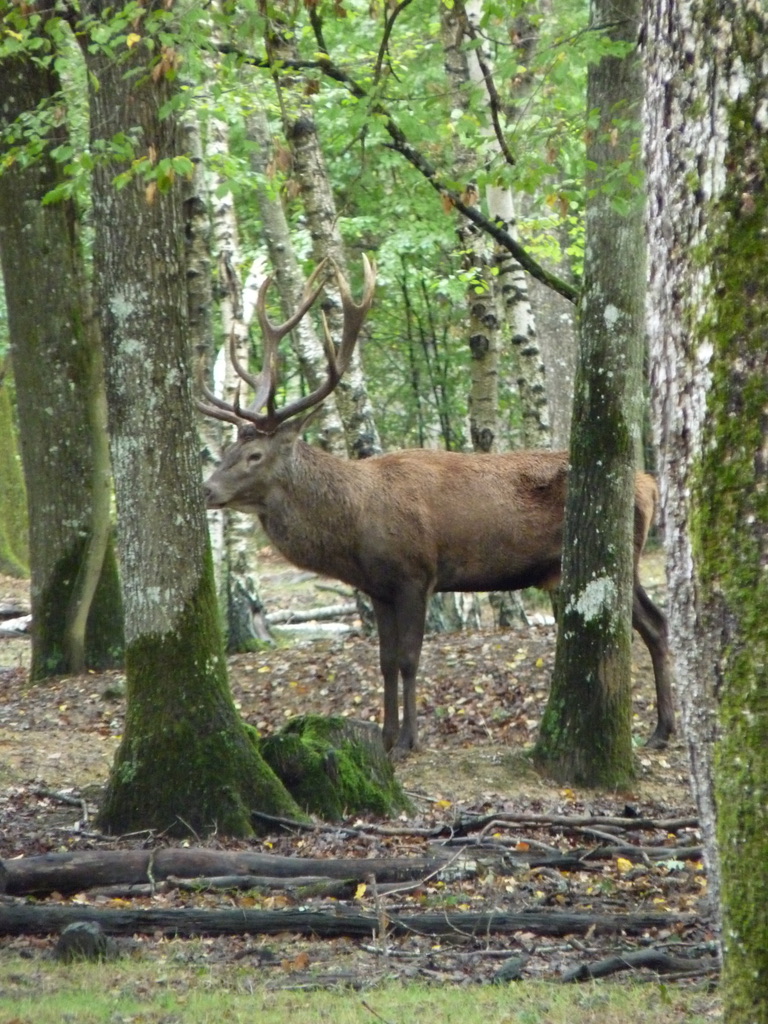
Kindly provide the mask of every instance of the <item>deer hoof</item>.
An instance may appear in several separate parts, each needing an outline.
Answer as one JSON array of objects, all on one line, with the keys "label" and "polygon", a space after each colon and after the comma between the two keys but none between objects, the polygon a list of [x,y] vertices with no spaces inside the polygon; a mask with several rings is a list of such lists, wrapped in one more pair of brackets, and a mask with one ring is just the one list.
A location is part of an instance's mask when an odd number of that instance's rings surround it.
[{"label": "deer hoof", "polygon": [[389,750],[388,755],[391,762],[396,763],[405,760],[412,752],[411,748],[397,744]]},{"label": "deer hoof", "polygon": [[645,743],[645,747],[648,749],[664,750],[668,745],[668,736],[657,731],[653,733]]}]

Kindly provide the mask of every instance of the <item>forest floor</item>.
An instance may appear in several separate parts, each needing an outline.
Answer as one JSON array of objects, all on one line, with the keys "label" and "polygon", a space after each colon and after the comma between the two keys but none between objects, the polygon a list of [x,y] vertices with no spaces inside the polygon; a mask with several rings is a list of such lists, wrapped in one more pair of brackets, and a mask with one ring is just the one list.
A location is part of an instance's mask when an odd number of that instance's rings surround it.
[{"label": "forest floor", "polygon": [[[474,815],[501,819],[467,841],[494,850],[571,852],[583,860],[577,870],[520,867],[482,872],[453,881],[424,880],[418,887],[382,898],[387,915],[430,910],[519,912],[545,909],[598,914],[658,913],[658,924],[634,934],[602,935],[599,930],[554,939],[529,931],[503,935],[456,932],[453,936],[379,937],[379,942],[245,934],[194,941],[149,934],[131,939],[133,954],[193,966],[249,960],[268,967],[267,983],[277,987],[349,984],[363,988],[385,978],[416,978],[441,984],[491,981],[506,957],[524,957],[523,977],[553,979],[576,967],[642,949],[691,959],[691,971],[676,969],[667,983],[702,986],[703,999],[716,969],[704,869],[698,854],[683,849],[699,845],[684,745],[677,736],[665,751],[648,751],[641,744],[656,724],[652,674],[646,650],[635,638],[634,721],[636,782],[618,793],[559,786],[535,772],[527,756],[545,706],[554,657],[554,629],[544,626],[427,636],[425,641],[418,697],[422,749],[395,767],[414,804],[414,812],[393,822],[344,824],[397,826],[392,831],[359,828],[282,832],[247,842],[190,839],[186,844],[310,857],[423,857],[445,841],[422,833]],[[119,671],[57,679],[33,686],[27,681],[28,639],[0,639],[0,859],[52,852],[174,845],[161,836],[107,837],[93,831],[93,816],[122,730],[125,688]],[[380,721],[381,692],[376,639],[352,636],[300,642],[230,659],[231,688],[241,714],[264,734],[277,729],[292,715],[316,712]],[[296,908],[296,898],[289,893],[190,893],[173,889],[132,900],[134,906]],[[295,603],[318,604],[316,580],[296,571],[270,552],[262,552],[262,582],[270,609]],[[0,951],[48,956],[56,937],[0,936]],[[349,907],[381,913],[381,898],[361,888]],[[65,899],[54,894],[50,900],[112,906],[111,897],[87,892]],[[24,597],[24,584],[0,577],[0,600]],[[631,851],[626,855],[603,855],[613,836]],[[605,824],[605,818],[641,818],[642,826]],[[651,555],[642,576],[658,578],[660,567]],[[339,913],[338,901],[319,900],[316,907]]]}]

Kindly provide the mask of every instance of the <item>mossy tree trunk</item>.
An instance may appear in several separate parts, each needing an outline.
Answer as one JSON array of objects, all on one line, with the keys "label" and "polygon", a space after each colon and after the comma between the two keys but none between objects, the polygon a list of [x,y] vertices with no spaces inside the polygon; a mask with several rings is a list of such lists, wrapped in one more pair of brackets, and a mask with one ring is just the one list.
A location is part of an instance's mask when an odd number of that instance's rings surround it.
[{"label": "mossy tree trunk", "polygon": [[670,596],[670,635],[676,659],[679,696],[707,853],[709,890],[721,908],[724,1020],[729,1024],[768,1023],[768,544],[768,285],[764,268],[768,217],[768,73],[763,55],[768,29],[766,5],[738,0],[687,6],[671,0],[656,0],[648,6],[647,160],[652,274],[649,291],[655,421],[660,437],[664,486],[662,491]]},{"label": "mossy tree trunk", "polygon": [[0,363],[0,437],[5,439],[0,449],[0,573],[18,577],[27,576],[29,555],[28,547],[26,495],[18,445],[9,385],[9,362],[7,358]]},{"label": "mossy tree trunk", "polygon": [[[44,206],[41,199],[61,181],[61,171],[44,149],[35,162],[11,161],[0,178],[0,248],[8,312],[22,454],[29,510],[29,550],[33,623],[31,678],[37,679],[70,671],[113,666],[122,660],[122,610],[109,528],[110,477],[97,335],[92,321],[75,203],[67,199]],[[59,94],[60,82],[53,69],[44,65],[37,59],[22,55],[0,61],[0,123],[8,124]],[[50,145],[68,143],[65,123],[50,129]],[[36,41],[53,46],[44,32]]]},{"label": "mossy tree trunk", "polygon": [[[633,775],[631,729],[631,614],[633,594],[633,526],[635,455],[640,426],[643,340],[644,266],[643,206],[639,157],[639,117],[642,94],[641,64],[634,48],[624,57],[605,57],[588,71],[588,108],[592,126],[588,146],[588,200],[584,281],[580,312],[580,358],[576,381],[571,447],[571,467],[564,533],[562,594],[553,681],[535,752],[536,761],[558,780],[588,785],[613,786],[625,784]],[[640,0],[592,0],[591,15],[594,24],[614,24],[613,37],[634,44],[640,19]]]},{"label": "mossy tree trunk", "polygon": [[[165,8],[161,2],[144,5],[145,19],[135,23],[133,45],[102,49],[87,30],[81,36],[91,77],[90,106],[94,150],[122,133],[122,156],[99,164],[94,176],[95,281],[102,326],[126,628],[127,715],[124,735],[116,756],[100,818],[100,826],[112,832],[154,828],[180,834],[250,835],[253,808],[274,814],[295,814],[299,810],[262,760],[251,734],[238,716],[229,691],[200,482],[200,468],[190,389],[182,191],[169,162],[183,153],[183,136],[176,117],[158,115],[174,95],[174,53],[147,37],[152,14]],[[114,10],[100,0],[83,4],[83,15],[98,36]],[[148,176],[136,175],[119,190],[112,185],[115,173],[130,173],[142,159]],[[132,138],[133,153],[125,155],[126,138]],[[154,176],[157,168],[166,168],[164,179]]]}]

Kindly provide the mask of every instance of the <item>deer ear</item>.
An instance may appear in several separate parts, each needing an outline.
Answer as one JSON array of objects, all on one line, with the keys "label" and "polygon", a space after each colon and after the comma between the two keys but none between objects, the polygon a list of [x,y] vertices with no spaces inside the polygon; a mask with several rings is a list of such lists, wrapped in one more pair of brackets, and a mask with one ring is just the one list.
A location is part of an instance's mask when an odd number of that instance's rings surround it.
[{"label": "deer ear", "polygon": [[304,415],[287,420],[280,424],[275,432],[275,436],[279,435],[284,439],[294,439],[300,436],[312,420],[318,413],[322,407],[322,403],[312,408]]},{"label": "deer ear", "polygon": [[309,423],[316,415],[321,407],[321,405],[311,409],[306,415],[287,420],[280,424],[276,430],[273,436],[278,437],[284,442],[292,443],[301,435]]},{"label": "deer ear", "polygon": [[322,401],[320,404],[312,408],[305,416],[301,418],[298,424],[299,428],[299,433],[303,432],[312,420],[316,417],[323,407]]}]

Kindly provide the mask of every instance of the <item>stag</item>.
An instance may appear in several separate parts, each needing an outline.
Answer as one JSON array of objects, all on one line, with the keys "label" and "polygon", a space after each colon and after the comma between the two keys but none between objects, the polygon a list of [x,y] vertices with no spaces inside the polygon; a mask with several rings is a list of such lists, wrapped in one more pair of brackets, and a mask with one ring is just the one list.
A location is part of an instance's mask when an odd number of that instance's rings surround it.
[{"label": "stag", "polygon": [[[316,270],[296,311],[281,325],[272,324],[265,311],[269,278],[261,286],[256,311],[264,341],[262,370],[258,375],[249,374],[231,353],[237,374],[254,389],[254,399],[247,408],[223,401],[203,387],[206,403],[198,402],[203,412],[238,426],[238,436],[204,486],[208,509],[230,508],[257,514],[268,537],[288,560],[300,567],[339,579],[370,596],[377,622],[384,689],[383,744],[396,758],[417,746],[416,680],[430,595],[445,591],[496,591],[555,587],[560,579],[568,453],[534,450],[495,454],[463,454],[438,450],[406,449],[358,461],[340,459],[306,443],[299,437],[308,420],[337,385],[348,364],[374,294],[375,270],[366,259],[362,300],[356,304],[344,276],[336,273],[343,314],[342,337],[337,351],[325,325],[326,377],[312,393],[275,408],[277,352],[281,339],[304,316],[321,291]],[[666,620],[639,583],[638,563],[657,504],[657,489],[652,477],[638,472],[635,485],[633,622],[650,652],[655,678],[658,723],[648,745],[663,747],[675,728]],[[399,720],[398,679],[402,679],[403,721]]]}]

